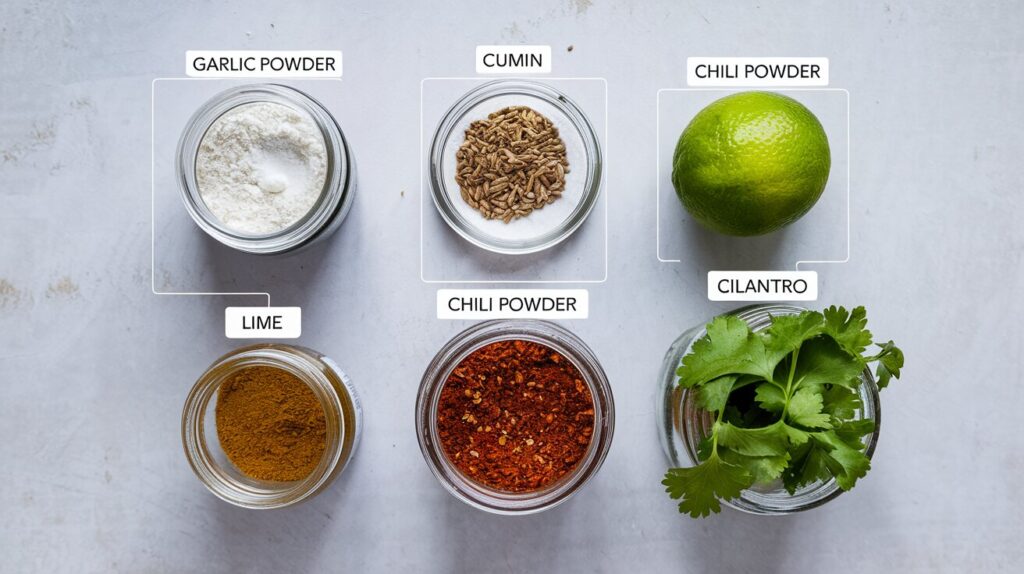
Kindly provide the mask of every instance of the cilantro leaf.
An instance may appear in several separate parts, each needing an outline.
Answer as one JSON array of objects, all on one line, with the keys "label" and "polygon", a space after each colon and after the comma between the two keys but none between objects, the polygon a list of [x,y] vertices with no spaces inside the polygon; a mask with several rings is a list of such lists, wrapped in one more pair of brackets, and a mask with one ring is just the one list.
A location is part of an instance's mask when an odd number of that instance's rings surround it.
[{"label": "cilantro leaf", "polygon": [[807,340],[798,351],[795,372],[796,388],[808,385],[821,385],[830,384],[854,388],[859,382],[864,366],[860,359],[852,356],[841,347],[836,341],[829,337],[823,336]]},{"label": "cilantro leaf", "polygon": [[743,467],[752,475],[754,484],[767,484],[779,478],[789,463],[789,452],[781,456],[752,457],[741,455],[723,447],[720,451],[721,458],[728,463]]},{"label": "cilantro leaf", "polygon": [[[857,479],[864,476],[870,466],[870,461],[863,452],[864,446],[860,438],[874,431],[874,422],[868,418],[840,422],[832,431],[808,433],[807,443],[791,450],[791,462],[782,475],[784,485],[791,494],[801,487],[819,480],[826,481],[835,477],[840,487],[845,489],[852,488]],[[850,408],[850,417],[854,414],[852,404],[856,404],[856,408],[860,408],[860,400],[856,393],[840,387],[834,387],[826,391],[826,395],[844,393],[840,410]],[[849,396],[853,397],[854,401],[847,401]]]},{"label": "cilantro leaf", "polygon": [[806,445],[794,452],[789,467],[784,470],[782,477],[786,489],[792,494],[801,487],[820,480],[826,481],[834,477],[838,485],[845,490],[851,489],[859,478],[865,476],[870,467],[870,461],[861,449],[848,444],[832,431],[811,433],[811,438]]},{"label": "cilantro leaf", "polygon": [[707,460],[696,466],[688,468],[670,468],[662,482],[671,498],[681,500],[678,505],[680,513],[688,513],[692,518],[697,518],[721,511],[720,500],[729,500],[739,497],[741,492],[753,485],[753,476],[743,467],[723,461],[716,452],[712,452]]},{"label": "cilantro leaf", "polygon": [[745,456],[782,456],[794,446],[798,446],[808,441],[810,433],[787,424],[784,420],[779,420],[767,426],[756,428],[745,428],[736,426],[729,423],[716,423],[713,428],[714,435],[717,437],[719,444]]},{"label": "cilantro leaf", "polygon": [[854,487],[857,480],[865,476],[870,467],[870,461],[862,450],[846,443],[833,431],[813,433],[812,437],[816,444],[825,446],[828,450],[822,454],[824,462],[836,480],[837,484],[844,490],[849,490]]},{"label": "cilantro leaf", "polygon": [[851,355],[861,357],[866,349],[872,343],[872,336],[866,327],[867,323],[865,307],[861,306],[856,307],[851,313],[842,307],[831,306],[823,311],[825,323],[824,332],[832,338],[845,350]]},{"label": "cilantro leaf", "polygon": [[782,476],[783,483],[787,491],[792,495],[801,487],[815,482],[819,480],[827,480],[832,477],[824,459],[824,450],[818,447],[813,442],[809,441],[792,452],[789,466],[783,471]]},{"label": "cilantro leaf", "polygon": [[808,428],[825,429],[831,428],[831,416],[827,413],[823,413],[823,397],[819,389],[812,387],[803,387],[796,391],[791,398],[786,411],[786,415],[789,421],[799,426]]},{"label": "cilantro leaf", "polygon": [[837,436],[845,443],[855,448],[860,449],[864,449],[864,444],[861,439],[875,430],[875,422],[869,419],[859,419],[857,420],[845,421],[834,429]]},{"label": "cilantro leaf", "polygon": [[886,343],[877,345],[881,348],[880,352],[872,359],[879,361],[876,370],[877,384],[880,389],[886,387],[892,378],[900,378],[900,370],[904,364],[904,356],[902,351],[894,345],[891,340]]},{"label": "cilantro leaf", "polygon": [[713,437],[709,436],[706,436],[699,441],[697,449],[697,457],[698,461],[706,461],[711,455],[714,448],[714,444]]},{"label": "cilantro leaf", "polygon": [[756,375],[744,374],[746,375],[739,375],[732,389],[734,392],[747,386],[764,381],[765,379]]},{"label": "cilantro leaf", "polygon": [[746,322],[734,316],[719,316],[706,326],[707,334],[693,344],[692,351],[683,358],[677,374],[680,378],[679,384],[687,389],[728,374],[746,374],[757,375],[764,378],[771,378],[774,367],[767,359],[762,338],[752,333]]},{"label": "cilantro leaf", "polygon": [[737,379],[737,375],[725,375],[698,387],[697,392],[697,405],[701,408],[710,411],[717,412],[724,409],[729,396]]},{"label": "cilantro leaf", "polygon": [[823,392],[823,412],[830,414],[835,420],[846,420],[852,418],[862,406],[862,402],[859,395],[855,390],[836,385],[832,385]]},{"label": "cilantro leaf", "polygon": [[785,408],[786,404],[786,398],[784,390],[778,385],[772,382],[765,382],[756,387],[755,399],[764,410],[777,414],[781,414]]},{"label": "cilantro leaf", "polygon": [[747,456],[784,456],[789,447],[789,440],[787,432],[780,425],[781,421],[769,426],[752,429],[738,427],[728,423],[716,423],[713,428],[720,444],[740,454]]},{"label": "cilantro leaf", "polygon": [[809,440],[810,434],[806,431],[794,427],[790,425],[786,424],[784,420],[779,420],[776,424],[786,435],[790,442],[794,447],[799,446],[805,443]]},{"label": "cilantro leaf", "polygon": [[770,358],[776,364],[791,353],[799,349],[805,341],[823,333],[825,328],[824,316],[820,313],[812,311],[808,311],[793,315],[773,316],[771,325],[764,332],[766,350]]},{"label": "cilantro leaf", "polygon": [[743,425],[744,415],[735,405],[728,404],[723,412],[722,420],[738,425]]}]

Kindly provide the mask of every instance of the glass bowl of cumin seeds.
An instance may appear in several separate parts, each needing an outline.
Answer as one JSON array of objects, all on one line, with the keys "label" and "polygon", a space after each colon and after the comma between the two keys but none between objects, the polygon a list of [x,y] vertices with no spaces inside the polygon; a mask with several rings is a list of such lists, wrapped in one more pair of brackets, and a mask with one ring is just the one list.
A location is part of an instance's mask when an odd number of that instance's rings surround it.
[{"label": "glass bowl of cumin seeds", "polygon": [[471,243],[489,251],[506,254],[527,254],[547,249],[565,240],[582,225],[597,203],[602,179],[602,153],[596,132],[585,114],[568,96],[543,83],[521,80],[498,80],[485,83],[466,93],[447,111],[434,134],[429,155],[429,175],[433,200],[441,216],[454,231]]},{"label": "glass bowl of cumin seeds", "polygon": [[493,514],[522,515],[548,510],[568,500],[595,476],[607,456],[614,430],[614,403],[608,379],[592,350],[574,334],[555,323],[535,320],[495,320],[474,325],[455,336],[439,351],[424,373],[416,403],[416,424],[419,445],[427,465],[443,487],[457,499],[473,507]]}]

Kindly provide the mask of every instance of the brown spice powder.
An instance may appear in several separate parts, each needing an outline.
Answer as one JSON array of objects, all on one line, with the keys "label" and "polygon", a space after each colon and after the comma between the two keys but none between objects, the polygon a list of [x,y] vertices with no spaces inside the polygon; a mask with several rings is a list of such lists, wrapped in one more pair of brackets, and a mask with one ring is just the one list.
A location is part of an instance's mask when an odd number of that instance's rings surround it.
[{"label": "brown spice powder", "polygon": [[585,456],[593,434],[594,405],[591,393],[575,365],[547,346],[529,341],[514,340],[492,343],[474,351],[453,370],[441,392],[437,415],[441,445],[448,459],[467,476],[497,490],[519,492],[541,489],[571,472]]},{"label": "brown spice powder", "polygon": [[221,447],[229,459],[242,473],[251,478],[272,481],[294,481],[306,478],[319,463],[326,448],[326,420],[325,411],[311,389],[294,375],[278,368],[259,366],[244,368],[220,386],[215,411],[217,433]]}]

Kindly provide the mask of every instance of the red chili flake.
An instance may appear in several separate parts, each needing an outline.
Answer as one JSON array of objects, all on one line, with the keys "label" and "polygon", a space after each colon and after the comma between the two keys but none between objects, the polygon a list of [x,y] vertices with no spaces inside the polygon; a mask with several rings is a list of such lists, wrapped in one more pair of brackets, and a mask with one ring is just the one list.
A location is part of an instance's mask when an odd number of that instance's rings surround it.
[{"label": "red chili flake", "polygon": [[442,390],[437,415],[441,445],[448,459],[466,476],[497,490],[519,492],[541,489],[571,472],[584,457],[593,435],[594,415],[593,398],[578,369],[551,348],[531,341],[512,340],[492,343],[474,351],[453,369]]}]

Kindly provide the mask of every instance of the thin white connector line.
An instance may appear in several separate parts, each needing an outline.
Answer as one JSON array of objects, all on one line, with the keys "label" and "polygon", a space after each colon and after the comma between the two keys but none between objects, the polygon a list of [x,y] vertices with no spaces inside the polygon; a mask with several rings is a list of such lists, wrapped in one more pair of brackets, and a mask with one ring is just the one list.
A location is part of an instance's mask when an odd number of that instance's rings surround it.
[{"label": "thin white connector line", "polygon": [[665,259],[661,257],[660,252],[660,186],[661,182],[660,139],[661,128],[660,119],[660,114],[661,94],[665,91],[671,91],[668,89],[659,89],[656,95],[656,143],[655,141],[656,172],[656,255],[659,262],[666,263],[681,263],[681,259]]},{"label": "thin white connector line", "polygon": [[[850,261],[851,245],[851,202],[850,179],[850,98],[849,91],[843,88],[785,88],[774,90],[779,92],[794,91],[834,91],[843,92],[846,96],[846,134],[847,138],[846,185],[846,207],[847,214],[846,237],[846,254],[843,260],[800,260],[796,262],[795,267],[798,272],[802,264],[846,263]],[[681,263],[680,259],[663,259],[660,254],[660,190],[661,186],[660,135],[660,115],[661,93],[666,92],[711,91],[739,91],[727,88],[664,88],[658,90],[656,96],[656,212],[656,256],[661,263]]]},{"label": "thin white connector line", "polygon": [[846,163],[846,208],[847,214],[846,237],[846,254],[843,260],[800,260],[796,262],[795,269],[799,272],[801,264],[839,264],[850,262],[852,244],[851,237],[851,196],[850,173],[851,169],[850,158],[850,143],[851,139],[850,132],[851,127],[850,114],[850,100],[849,91],[843,90],[846,96],[846,132],[847,136]]},{"label": "thin white connector line", "polygon": [[155,246],[155,86],[157,82],[162,80],[175,81],[198,80],[221,80],[225,78],[155,78],[151,83],[151,290],[154,295],[181,296],[256,296],[265,297],[267,301],[267,307],[271,306],[270,296],[269,292],[174,292],[158,291],[156,287]]}]

